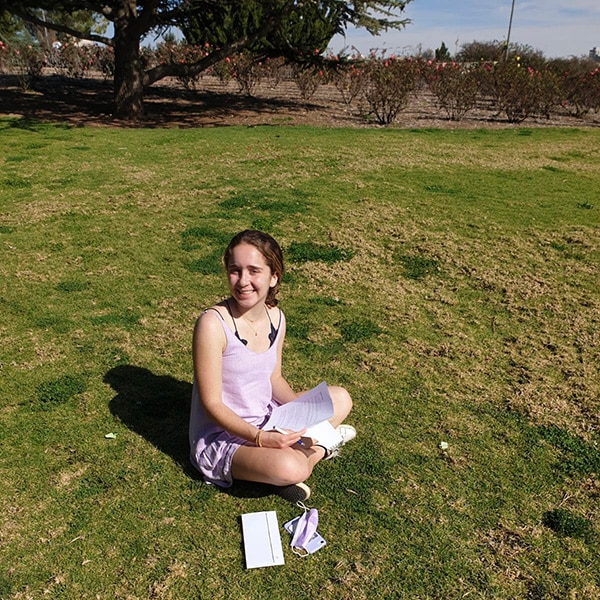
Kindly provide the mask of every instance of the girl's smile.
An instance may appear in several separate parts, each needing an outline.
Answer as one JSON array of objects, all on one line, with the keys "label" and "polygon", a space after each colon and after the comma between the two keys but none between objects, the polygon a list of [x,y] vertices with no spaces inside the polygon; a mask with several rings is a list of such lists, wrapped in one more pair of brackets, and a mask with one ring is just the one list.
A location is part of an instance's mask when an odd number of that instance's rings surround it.
[{"label": "girl's smile", "polygon": [[254,245],[242,243],[233,248],[227,269],[230,292],[242,312],[246,312],[259,304],[263,304],[266,299],[270,288],[276,285],[278,279],[271,271],[262,253]]}]

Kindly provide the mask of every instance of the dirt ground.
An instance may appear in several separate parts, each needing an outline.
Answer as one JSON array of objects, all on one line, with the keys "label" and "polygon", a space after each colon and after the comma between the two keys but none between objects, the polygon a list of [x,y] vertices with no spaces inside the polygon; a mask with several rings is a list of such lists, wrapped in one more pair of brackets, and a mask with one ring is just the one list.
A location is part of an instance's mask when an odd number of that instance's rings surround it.
[{"label": "dirt ground", "polygon": [[[307,103],[303,100],[294,82],[282,82],[274,88],[265,83],[258,85],[251,96],[241,93],[234,81],[225,85],[213,77],[204,76],[193,90],[184,89],[176,80],[164,80],[147,89],[145,97],[146,118],[135,124],[117,121],[111,116],[112,104],[112,84],[99,78],[74,81],[53,74],[38,78],[27,91],[22,90],[16,76],[0,75],[0,116],[21,116],[48,122],[57,122],[80,126],[208,127],[239,125],[251,126],[280,125],[310,125],[336,127],[380,127],[366,121],[357,105],[346,105],[333,85],[322,85]],[[600,114],[593,113],[577,119],[565,112],[553,114],[551,118],[529,118],[519,125],[509,123],[504,116],[482,106],[470,112],[460,121],[451,121],[435,105],[434,100],[427,92],[423,91],[411,98],[407,107],[399,116],[393,126],[401,128],[491,128],[559,126],[570,127],[600,127]]]}]

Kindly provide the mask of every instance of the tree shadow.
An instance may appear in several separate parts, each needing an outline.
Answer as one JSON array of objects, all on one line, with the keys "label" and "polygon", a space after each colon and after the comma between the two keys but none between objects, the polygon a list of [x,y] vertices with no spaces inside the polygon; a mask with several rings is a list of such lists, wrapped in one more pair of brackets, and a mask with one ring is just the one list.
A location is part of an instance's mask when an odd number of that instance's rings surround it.
[{"label": "tree shadow", "polygon": [[[116,393],[109,404],[110,412],[122,421],[130,430],[141,436],[162,452],[173,459],[190,478],[202,481],[202,476],[192,465],[189,458],[189,448],[188,431],[192,389],[191,383],[179,380],[167,375],[157,375],[145,368],[131,365],[119,365],[109,370],[105,375],[103,381],[111,386]],[[249,482],[236,481],[230,489],[216,488],[235,497],[248,498],[267,496],[273,493],[271,486]]]}]

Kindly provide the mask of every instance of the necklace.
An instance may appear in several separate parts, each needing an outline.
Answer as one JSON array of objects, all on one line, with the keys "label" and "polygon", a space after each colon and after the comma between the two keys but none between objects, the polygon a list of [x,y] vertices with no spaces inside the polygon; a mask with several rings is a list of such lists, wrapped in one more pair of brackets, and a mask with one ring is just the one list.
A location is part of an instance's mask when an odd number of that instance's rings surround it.
[{"label": "necklace", "polygon": [[256,330],[248,319],[244,317],[241,317],[246,323],[254,333],[255,337],[258,335],[258,331]]},{"label": "necklace", "polygon": [[[235,335],[244,345],[248,345],[248,341],[244,339],[240,336],[237,328],[236,319],[233,314],[228,300],[225,300],[225,305],[232,319],[235,331]],[[271,346],[274,342],[277,336],[279,328],[275,329],[267,308],[265,304],[265,311],[270,324],[270,331],[268,336]],[[247,318],[240,316],[239,318],[244,320],[250,328],[254,333],[255,337],[258,337],[258,332]],[[259,319],[253,321],[256,323]]]}]

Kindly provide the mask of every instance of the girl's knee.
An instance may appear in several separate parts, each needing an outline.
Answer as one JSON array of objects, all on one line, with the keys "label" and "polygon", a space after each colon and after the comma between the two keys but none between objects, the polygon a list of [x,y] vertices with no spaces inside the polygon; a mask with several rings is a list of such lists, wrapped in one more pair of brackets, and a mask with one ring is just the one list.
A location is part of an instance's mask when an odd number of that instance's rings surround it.
[{"label": "girl's knee", "polygon": [[285,457],[285,459],[277,461],[276,470],[274,474],[281,483],[281,485],[291,485],[305,481],[311,475],[311,469],[308,461],[304,455],[298,453],[297,457],[290,454]]},{"label": "girl's knee", "polygon": [[335,413],[343,419],[349,414],[352,408],[353,404],[351,397],[346,389],[338,386],[329,386],[329,390],[334,406]]}]

